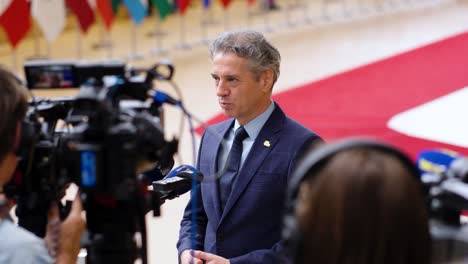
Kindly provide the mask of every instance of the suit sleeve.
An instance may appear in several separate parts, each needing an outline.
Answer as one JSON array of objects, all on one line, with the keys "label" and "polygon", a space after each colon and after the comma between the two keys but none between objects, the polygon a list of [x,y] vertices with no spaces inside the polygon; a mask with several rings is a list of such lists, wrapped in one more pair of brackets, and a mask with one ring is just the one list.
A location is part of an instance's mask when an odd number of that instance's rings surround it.
[{"label": "suit sleeve", "polygon": [[[265,249],[252,251],[247,254],[230,259],[230,264],[258,264],[267,263],[288,264],[292,264],[291,259],[289,255],[289,251],[286,246],[284,241],[282,240],[275,243],[271,249]],[[290,162],[290,169],[288,173],[288,179],[292,174],[298,161],[305,155],[314,148],[323,142],[323,140],[315,134],[306,139],[302,145],[294,155],[294,157]]]},{"label": "suit sleeve", "polygon": [[[202,200],[200,183],[198,182],[195,193],[193,190],[191,193],[191,197],[185,209],[183,217],[181,223],[179,234],[179,239],[177,243],[178,253],[179,257],[182,252],[187,249],[203,250],[204,241],[207,222],[207,217],[204,208]],[[204,134],[201,139],[199,151],[198,156],[197,168],[199,171],[200,156],[202,152],[203,140],[206,134]],[[196,215],[195,219],[192,219],[192,212]]]},{"label": "suit sleeve", "polygon": [[271,263],[284,264],[288,264],[292,263],[287,255],[287,250],[282,240],[280,240],[270,249],[265,249],[252,251],[247,254],[230,259],[230,264],[256,264]]}]

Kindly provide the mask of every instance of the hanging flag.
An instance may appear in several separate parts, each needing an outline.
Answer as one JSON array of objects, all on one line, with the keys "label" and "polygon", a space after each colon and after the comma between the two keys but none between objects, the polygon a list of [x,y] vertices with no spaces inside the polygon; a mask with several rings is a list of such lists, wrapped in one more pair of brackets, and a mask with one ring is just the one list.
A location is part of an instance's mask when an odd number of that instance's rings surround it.
[{"label": "hanging flag", "polygon": [[134,23],[138,25],[142,23],[142,22],[146,16],[147,10],[143,4],[140,0],[122,0],[128,10],[130,15],[133,19]]},{"label": "hanging flag", "polygon": [[5,11],[12,1],[13,0],[0,0],[0,15]]},{"label": "hanging flag", "polygon": [[203,0],[203,7],[206,9],[208,9],[211,3],[211,0]]},{"label": "hanging flag", "polygon": [[96,0],[96,6],[104,22],[104,24],[107,30],[110,31],[111,29],[114,18],[114,14],[112,9],[111,2],[108,0]]},{"label": "hanging flag", "polygon": [[96,0],[87,0],[88,3],[92,9],[93,10],[97,9],[96,8]]},{"label": "hanging flag", "polygon": [[152,0],[153,6],[154,4],[159,14],[161,20],[162,20],[168,15],[171,13],[173,7],[171,5],[168,0]]},{"label": "hanging flag", "polygon": [[151,0],[140,0],[141,4],[145,7],[146,10],[148,10],[150,4],[149,1]]},{"label": "hanging flag", "polygon": [[247,0],[249,6],[253,5],[255,2],[255,0]]},{"label": "hanging flag", "polygon": [[231,1],[232,0],[221,0],[221,2],[225,10],[229,5],[230,5]]},{"label": "hanging flag", "polygon": [[32,0],[31,9],[31,15],[35,18],[38,25],[45,37],[49,43],[53,43],[65,27],[66,11],[64,0]]},{"label": "hanging flag", "polygon": [[111,0],[112,10],[115,16],[118,12],[120,2],[120,0]]},{"label": "hanging flag", "polygon": [[80,26],[81,32],[86,33],[91,25],[94,23],[94,14],[92,9],[87,0],[66,0],[66,4],[75,15],[76,16]]},{"label": "hanging flag", "polygon": [[190,0],[176,0],[178,9],[179,9],[180,14],[184,15],[190,3]]},{"label": "hanging flag", "polygon": [[1,13],[0,18],[0,25],[3,27],[11,46],[15,48],[21,39],[23,39],[31,27],[30,12],[29,4],[28,0],[12,0],[6,9]]}]

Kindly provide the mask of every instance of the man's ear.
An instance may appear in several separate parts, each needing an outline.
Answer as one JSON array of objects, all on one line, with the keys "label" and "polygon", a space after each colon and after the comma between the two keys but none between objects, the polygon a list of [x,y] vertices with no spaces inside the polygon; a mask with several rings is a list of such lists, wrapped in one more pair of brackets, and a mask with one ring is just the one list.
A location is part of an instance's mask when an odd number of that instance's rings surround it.
[{"label": "man's ear", "polygon": [[262,86],[263,91],[265,92],[269,92],[272,90],[273,84],[273,72],[271,69],[267,69],[269,70],[264,71],[261,76]]}]

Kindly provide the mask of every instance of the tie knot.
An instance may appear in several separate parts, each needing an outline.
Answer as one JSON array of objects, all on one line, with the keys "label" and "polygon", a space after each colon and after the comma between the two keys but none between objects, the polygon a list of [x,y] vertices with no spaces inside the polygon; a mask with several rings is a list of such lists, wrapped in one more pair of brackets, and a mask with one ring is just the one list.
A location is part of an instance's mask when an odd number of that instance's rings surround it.
[{"label": "tie knot", "polygon": [[235,136],[234,141],[238,141],[242,142],[244,139],[248,137],[248,133],[246,131],[243,126],[240,126],[235,132]]}]

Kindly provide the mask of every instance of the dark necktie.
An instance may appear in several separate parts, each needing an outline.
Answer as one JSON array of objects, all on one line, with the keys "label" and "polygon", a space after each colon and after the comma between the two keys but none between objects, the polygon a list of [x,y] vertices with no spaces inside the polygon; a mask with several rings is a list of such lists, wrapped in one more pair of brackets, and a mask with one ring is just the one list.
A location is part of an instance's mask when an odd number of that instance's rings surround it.
[{"label": "dark necktie", "polygon": [[242,142],[248,135],[244,128],[242,126],[237,129],[235,133],[235,137],[227,159],[223,174],[221,176],[219,182],[219,186],[221,207],[223,211],[231,191],[233,182],[239,170],[241,159],[243,146]]}]

